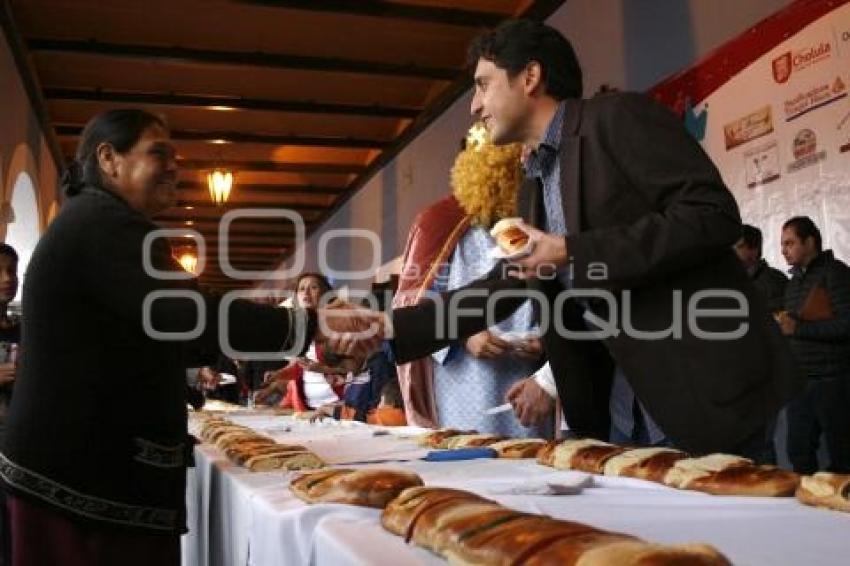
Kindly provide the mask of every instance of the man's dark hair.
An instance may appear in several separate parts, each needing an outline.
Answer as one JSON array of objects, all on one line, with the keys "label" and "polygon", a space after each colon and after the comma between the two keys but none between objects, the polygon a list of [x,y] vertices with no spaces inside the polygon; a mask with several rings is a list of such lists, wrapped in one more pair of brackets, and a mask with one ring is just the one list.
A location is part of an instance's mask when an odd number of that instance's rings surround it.
[{"label": "man's dark hair", "polygon": [[820,231],[810,217],[806,216],[796,216],[786,221],[783,225],[783,229],[792,228],[800,240],[803,242],[808,238],[812,236],[815,240],[816,248],[818,252],[822,252],[822,237]]},{"label": "man's dark hair", "polygon": [[98,114],[89,121],[83,130],[74,161],[72,160],[63,176],[61,183],[67,196],[78,194],[85,185],[101,185],[102,181],[97,156],[97,147],[102,143],[109,143],[118,153],[125,154],[139,141],[145,130],[155,125],[168,129],[164,119],[149,112],[139,109],[115,109]]},{"label": "man's dark hair", "polygon": [[0,243],[0,255],[6,256],[10,258],[17,263],[19,261],[19,257],[17,253],[13,247],[6,243]]},{"label": "man's dark hair", "polygon": [[754,226],[747,224],[743,224],[741,234],[741,238],[747,247],[757,249],[759,257],[762,257],[763,237],[761,230]]},{"label": "man's dark hair", "polygon": [[569,98],[581,98],[583,89],[582,72],[573,48],[568,40],[557,30],[547,25],[531,20],[508,20],[499,25],[496,29],[484,33],[473,40],[468,51],[468,64],[473,67],[480,59],[491,61],[498,67],[505,70],[512,80],[532,61],[538,62],[542,70],[542,80],[548,95],[558,100]]}]

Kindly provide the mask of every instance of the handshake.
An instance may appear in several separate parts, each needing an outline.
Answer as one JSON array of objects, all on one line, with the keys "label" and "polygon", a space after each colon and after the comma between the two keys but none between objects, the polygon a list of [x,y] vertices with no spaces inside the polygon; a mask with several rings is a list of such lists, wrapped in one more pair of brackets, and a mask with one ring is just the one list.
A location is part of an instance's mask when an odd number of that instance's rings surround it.
[{"label": "handshake", "polygon": [[317,324],[315,340],[324,347],[326,357],[330,354],[339,358],[340,364],[334,364],[344,369],[361,367],[367,358],[379,349],[382,341],[393,337],[392,323],[389,315],[383,312],[375,311],[342,301],[337,301],[317,310]]}]

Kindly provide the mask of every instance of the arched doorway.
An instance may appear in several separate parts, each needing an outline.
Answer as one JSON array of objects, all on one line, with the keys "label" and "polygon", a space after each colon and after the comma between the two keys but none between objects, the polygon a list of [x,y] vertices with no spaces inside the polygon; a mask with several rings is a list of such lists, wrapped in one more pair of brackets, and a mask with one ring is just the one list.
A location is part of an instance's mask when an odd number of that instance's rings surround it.
[{"label": "arched doorway", "polygon": [[[7,225],[6,242],[16,250],[19,256],[19,264],[18,268],[21,280],[21,289],[29,261],[40,235],[39,228],[39,211],[35,187],[31,177],[27,172],[21,172],[17,177],[12,189],[10,205],[14,216],[13,221]],[[16,300],[20,301],[20,292]]]}]

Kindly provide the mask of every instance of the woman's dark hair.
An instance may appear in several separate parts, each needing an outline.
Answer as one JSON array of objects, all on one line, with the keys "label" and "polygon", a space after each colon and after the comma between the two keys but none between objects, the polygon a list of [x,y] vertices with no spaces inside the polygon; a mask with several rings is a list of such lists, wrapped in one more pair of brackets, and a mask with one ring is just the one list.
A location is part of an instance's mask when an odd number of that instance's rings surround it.
[{"label": "woman's dark hair", "polygon": [[815,239],[816,248],[818,252],[822,252],[822,238],[819,230],[811,218],[807,216],[796,216],[786,221],[783,225],[783,229],[792,228],[802,243],[811,236]]},{"label": "woman's dark hair", "polygon": [[75,158],[68,166],[60,182],[66,195],[71,196],[78,194],[85,185],[101,185],[102,181],[97,156],[97,147],[103,143],[108,143],[119,153],[126,153],[138,142],[145,130],[154,125],[167,128],[167,124],[163,118],[139,109],[115,109],[97,115],[88,122],[82,132]]},{"label": "woman's dark hair", "polygon": [[332,287],[328,279],[323,275],[319,273],[313,272],[305,272],[300,274],[296,280],[295,287],[296,292],[302,280],[308,278],[313,278],[317,280],[322,288],[322,295],[332,290]]},{"label": "woman's dark hair", "polygon": [[477,37],[469,47],[467,61],[470,66],[474,66],[480,58],[491,61],[499,68],[506,70],[508,76],[512,79],[532,61],[538,62],[542,70],[542,79],[548,95],[558,100],[569,98],[581,98],[583,89],[582,73],[578,60],[570,43],[559,31],[547,25],[530,20],[507,20],[496,28]]},{"label": "woman's dark hair", "polygon": [[6,243],[0,243],[0,255],[4,255],[10,258],[15,262],[19,261],[19,257],[17,253],[13,247]]}]

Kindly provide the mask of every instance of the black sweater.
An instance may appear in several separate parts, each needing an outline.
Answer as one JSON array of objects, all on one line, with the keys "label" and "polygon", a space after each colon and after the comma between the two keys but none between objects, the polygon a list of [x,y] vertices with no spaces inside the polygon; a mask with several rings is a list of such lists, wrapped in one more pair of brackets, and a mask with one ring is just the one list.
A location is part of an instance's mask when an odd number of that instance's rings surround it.
[{"label": "black sweater", "polygon": [[829,297],[834,316],[831,320],[815,321],[799,321],[795,332],[790,341],[791,349],[801,368],[809,378],[840,376],[850,377],[850,268],[842,262],[834,258],[832,252],[828,250],[823,252],[812,261],[806,269],[794,269],[785,291],[785,309],[794,315],[798,314],[810,292],[818,284],[822,285]]},{"label": "black sweater", "polygon": [[789,279],[782,272],[777,269],[770,267],[764,259],[761,259],[750,273],[750,277],[754,285],[764,298],[769,311],[772,313],[783,310],[785,288]]},{"label": "black sweater", "polygon": [[[22,497],[35,498],[78,519],[170,533],[184,531],[185,473],[188,451],[185,368],[193,364],[188,355],[201,343],[214,348],[218,333],[218,299],[197,294],[207,311],[205,327],[195,343],[151,339],[143,327],[143,304],[153,291],[182,289],[194,293],[194,281],[163,280],[149,276],[143,268],[143,241],[157,227],[115,194],[90,186],[68,201],[35,248],[24,285],[22,353],[15,392],[7,422],[7,436],[0,460],[0,475],[8,488]],[[227,331],[232,346],[240,350],[275,351],[291,343],[298,313],[238,300],[230,304]],[[192,299],[166,296],[153,302],[149,312],[153,329],[165,332],[188,331],[196,325],[198,307]],[[152,247],[151,262],[158,270],[179,270],[166,240],[158,237]],[[308,330],[316,318],[311,315]]]}]

